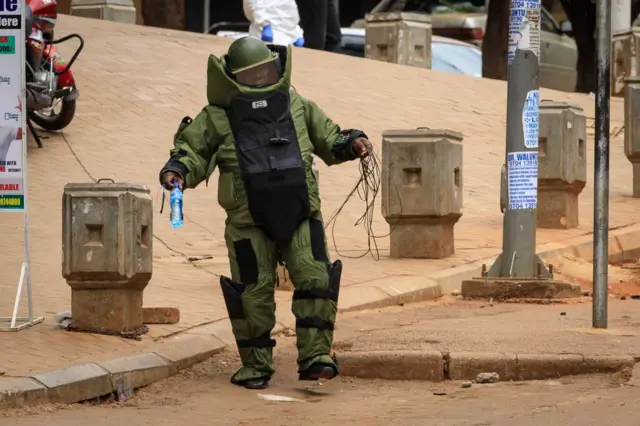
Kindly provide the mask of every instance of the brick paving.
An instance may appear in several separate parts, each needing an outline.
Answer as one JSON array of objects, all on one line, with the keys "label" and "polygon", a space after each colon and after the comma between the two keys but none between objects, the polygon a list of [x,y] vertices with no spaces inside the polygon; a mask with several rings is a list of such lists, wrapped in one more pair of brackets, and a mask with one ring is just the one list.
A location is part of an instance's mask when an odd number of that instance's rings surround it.
[{"label": "brick paving", "polygon": [[[216,275],[228,272],[223,235],[224,214],[216,202],[217,174],[208,184],[188,193],[185,200],[186,226],[176,231],[169,226],[167,216],[158,215],[161,195],[157,181],[158,168],[165,162],[179,120],[186,115],[195,116],[206,102],[205,77],[207,55],[224,53],[229,40],[209,36],[60,16],[57,34],[80,32],[87,44],[74,69],[80,91],[76,119],[62,136],[53,135],[45,141],[46,149],[29,151],[30,223],[35,312],[46,317],[46,322],[31,330],[0,335],[0,370],[8,373],[53,367],[115,353],[129,353],[164,335],[226,317]],[[379,151],[383,130],[424,126],[456,130],[464,133],[464,215],[456,226],[456,255],[439,261],[389,260],[387,239],[380,239],[381,259],[378,263],[369,256],[357,260],[344,258],[345,267],[343,285],[367,286],[370,281],[399,276],[418,276],[490,256],[500,251],[502,218],[498,203],[499,172],[504,157],[506,83],[450,75],[338,55],[295,49],[293,82],[298,92],[314,100],[342,126],[365,129]],[[67,182],[85,182],[104,177],[152,186],[155,203],[154,275],[145,295],[146,306],[178,306],[183,316],[179,325],[153,327],[143,342],[127,342],[111,337],[70,334],[53,329],[51,314],[68,309],[70,290],[61,276],[61,193]],[[0,316],[9,316],[22,259],[22,216],[3,214],[3,267],[0,271]],[[611,151],[611,226],[630,224],[640,203],[630,198],[631,168],[623,153],[622,134],[615,138]],[[328,217],[342,202],[358,176],[355,163],[329,168],[318,162],[324,214]],[[580,228],[567,231],[538,231],[538,243],[556,241],[591,232],[593,189],[593,142],[591,129],[588,150],[589,181],[580,198]],[[364,230],[352,228],[363,207],[359,199],[353,199],[336,225],[336,240],[341,253],[359,255],[367,245]],[[541,98],[576,103],[585,109],[589,125],[593,126],[593,97],[543,90]],[[612,131],[621,128],[623,117],[621,100],[612,100]],[[214,258],[195,265],[184,259],[188,255],[209,255]],[[379,212],[375,222],[379,235],[389,231]],[[68,54],[73,50],[63,46],[62,52]]]}]

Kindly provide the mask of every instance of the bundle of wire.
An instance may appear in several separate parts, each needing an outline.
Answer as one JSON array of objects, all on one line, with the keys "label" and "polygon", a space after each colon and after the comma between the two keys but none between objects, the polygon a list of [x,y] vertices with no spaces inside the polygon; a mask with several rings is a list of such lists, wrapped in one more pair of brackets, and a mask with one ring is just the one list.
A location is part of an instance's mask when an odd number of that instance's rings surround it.
[{"label": "bundle of wire", "polygon": [[[379,260],[379,252],[377,239],[386,237],[390,235],[393,229],[388,234],[376,236],[373,230],[373,221],[374,217],[375,201],[381,186],[381,177],[383,171],[381,161],[377,154],[371,149],[367,157],[361,158],[359,166],[360,177],[342,204],[325,224],[325,231],[330,225],[333,244],[338,255],[348,258],[358,259],[370,254],[375,260]],[[358,256],[349,256],[342,253],[338,250],[335,238],[335,226],[337,218],[349,201],[356,193],[364,203],[365,207],[364,212],[355,223],[354,226],[363,226],[367,235],[367,248],[365,252]],[[399,193],[398,200],[400,200]]]}]

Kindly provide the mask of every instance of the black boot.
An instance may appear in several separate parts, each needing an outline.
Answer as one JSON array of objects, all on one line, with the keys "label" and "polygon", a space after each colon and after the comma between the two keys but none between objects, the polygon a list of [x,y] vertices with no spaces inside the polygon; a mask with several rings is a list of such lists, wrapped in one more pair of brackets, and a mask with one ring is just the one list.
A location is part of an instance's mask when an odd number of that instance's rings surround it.
[{"label": "black boot", "polygon": [[246,389],[255,390],[259,390],[268,388],[270,379],[269,377],[264,377],[260,378],[251,379],[240,382],[230,381],[236,385],[245,387]]},{"label": "black boot", "polygon": [[332,379],[338,375],[338,371],[335,365],[328,364],[324,363],[316,363],[311,366],[307,369],[299,372],[299,380],[310,381],[316,381],[322,379],[328,380]]}]

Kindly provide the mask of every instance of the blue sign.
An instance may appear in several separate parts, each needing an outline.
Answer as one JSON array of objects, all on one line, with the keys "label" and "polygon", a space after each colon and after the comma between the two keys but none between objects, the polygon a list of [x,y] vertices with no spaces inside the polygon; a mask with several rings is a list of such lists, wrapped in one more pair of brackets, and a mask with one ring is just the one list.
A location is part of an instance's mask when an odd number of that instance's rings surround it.
[{"label": "blue sign", "polygon": [[536,209],[537,205],[538,160],[538,152],[508,152],[507,159],[508,191],[508,209],[513,210],[532,209]]},{"label": "blue sign", "polygon": [[512,63],[517,49],[525,50],[529,50],[535,53],[539,62],[540,56],[540,20],[541,0],[512,0],[511,3],[509,23],[508,60],[509,65]]},{"label": "blue sign", "polygon": [[524,143],[525,147],[531,149],[538,148],[539,132],[539,94],[538,90],[532,90],[527,93],[523,110],[522,117]]}]

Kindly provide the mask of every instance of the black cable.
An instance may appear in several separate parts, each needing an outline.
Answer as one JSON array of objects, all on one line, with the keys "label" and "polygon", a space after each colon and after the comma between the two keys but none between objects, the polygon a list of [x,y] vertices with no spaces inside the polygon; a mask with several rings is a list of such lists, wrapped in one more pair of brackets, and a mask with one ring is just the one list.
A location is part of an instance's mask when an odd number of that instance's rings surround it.
[{"label": "black cable", "polygon": [[[375,203],[376,198],[380,190],[381,184],[382,172],[389,173],[388,170],[383,169],[381,160],[372,148],[368,156],[360,159],[359,167],[360,177],[353,188],[347,196],[345,200],[325,224],[325,231],[330,225],[333,244],[338,255],[344,257],[354,259],[359,259],[370,253],[376,261],[380,258],[377,240],[379,238],[384,238],[388,236],[396,229],[392,228],[388,234],[376,236],[373,230],[373,226]],[[354,226],[363,225],[367,235],[367,250],[359,256],[348,256],[339,252],[335,239],[335,228],[336,220],[348,202],[356,192],[365,205],[365,210],[363,214],[354,224]],[[401,197],[397,187],[394,187],[397,193],[397,198],[400,205],[400,210],[402,211]]]}]

